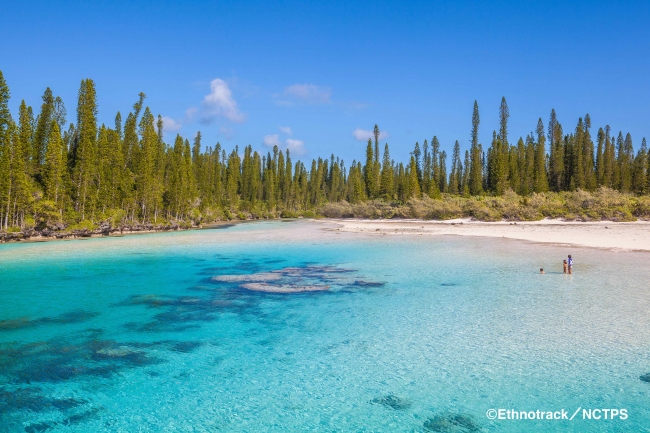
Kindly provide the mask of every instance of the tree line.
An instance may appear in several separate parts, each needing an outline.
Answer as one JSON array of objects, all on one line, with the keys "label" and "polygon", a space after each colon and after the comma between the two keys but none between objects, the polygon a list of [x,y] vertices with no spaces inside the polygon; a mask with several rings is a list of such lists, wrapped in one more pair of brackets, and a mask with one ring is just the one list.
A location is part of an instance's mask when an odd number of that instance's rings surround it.
[{"label": "tree line", "polygon": [[191,142],[177,134],[173,144],[166,144],[163,138],[163,120],[143,104],[146,97],[142,92],[125,119],[117,112],[113,127],[97,123],[97,96],[93,79],[83,79],[79,88],[75,123],[68,123],[64,102],[48,88],[44,92],[39,114],[21,100],[17,121],[12,118],[8,106],[10,91],[0,70],[0,228],[5,230],[28,227],[111,220],[116,223],[163,223],[171,221],[204,221],[250,215],[260,217],[293,216],[310,213],[327,203],[346,201],[352,203],[374,200],[403,203],[423,195],[436,199],[444,195],[501,195],[510,190],[522,195],[552,191],[594,190],[603,187],[636,194],[648,194],[650,185],[650,162],[645,137],[635,155],[631,134],[620,133],[615,137],[609,126],[598,129],[594,143],[589,115],[579,119],[575,128],[566,134],[553,109],[546,127],[540,117],[535,132],[519,138],[515,145],[509,141],[508,126],[509,111],[505,97],[501,101],[499,130],[493,132],[491,144],[486,150],[479,140],[480,119],[478,105],[474,103],[469,148],[462,154],[458,140],[454,145],[450,163],[436,136],[422,144],[416,143],[408,161],[397,163],[391,158],[388,143],[380,153],[378,126],[374,127],[374,140],[368,139],[365,161],[353,161],[349,167],[339,157],[313,159],[308,167],[301,161],[292,162],[289,150],[283,152],[276,146],[264,155],[248,146],[227,151],[219,145],[204,147],[200,131]]}]

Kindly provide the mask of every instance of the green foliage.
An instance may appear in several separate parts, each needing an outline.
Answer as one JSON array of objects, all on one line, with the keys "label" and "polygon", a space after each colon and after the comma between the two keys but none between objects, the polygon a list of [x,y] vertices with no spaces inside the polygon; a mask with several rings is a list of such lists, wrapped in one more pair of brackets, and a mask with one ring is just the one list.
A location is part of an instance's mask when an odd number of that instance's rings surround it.
[{"label": "green foliage", "polygon": [[68,226],[67,229],[69,231],[92,231],[96,229],[97,227],[92,221],[88,220],[82,220],[81,222]]},{"label": "green foliage", "polygon": [[109,223],[112,228],[142,224],[150,225],[193,226],[220,220],[311,217],[418,218],[446,219],[462,216],[485,220],[534,220],[546,217],[592,220],[606,218],[624,221],[650,217],[650,159],[645,138],[635,154],[631,135],[620,132],[614,137],[609,126],[598,129],[595,144],[591,136],[591,120],[588,114],[566,136],[553,109],[546,130],[540,118],[534,133],[509,143],[509,110],[504,97],[499,108],[500,123],[486,152],[478,138],[480,119],[477,101],[474,105],[469,149],[461,149],[459,140],[454,145],[448,174],[447,154],[436,137],[416,143],[408,158],[402,162],[392,161],[387,143],[380,158],[379,127],[375,125],[372,138],[367,141],[365,161],[353,161],[349,166],[335,155],[306,162],[292,160],[288,150],[283,152],[276,146],[265,155],[249,146],[228,152],[219,145],[205,147],[200,131],[191,141],[178,135],[171,146],[163,140],[163,120],[144,105],[146,95],[140,93],[124,123],[118,111],[113,128],[97,124],[98,106],[94,81],[87,79],[80,81],[75,122],[66,126],[66,111],[62,100],[46,88],[38,117],[24,101],[19,104],[17,124],[8,110],[10,91],[0,71],[0,228],[30,229],[74,227],[85,230]]}]

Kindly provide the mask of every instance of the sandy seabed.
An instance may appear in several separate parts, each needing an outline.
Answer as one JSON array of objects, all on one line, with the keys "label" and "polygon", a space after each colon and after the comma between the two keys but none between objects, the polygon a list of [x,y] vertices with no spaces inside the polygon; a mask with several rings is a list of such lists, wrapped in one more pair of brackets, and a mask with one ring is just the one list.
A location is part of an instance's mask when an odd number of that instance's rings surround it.
[{"label": "sandy seabed", "polygon": [[374,220],[330,219],[326,222],[335,223],[339,226],[330,230],[360,233],[372,233],[378,235],[453,235],[508,238],[535,242],[565,244],[581,246],[625,250],[650,251],[650,221],[624,222],[577,222],[552,219],[530,222],[488,222],[474,221],[468,218],[442,221],[406,220]]}]

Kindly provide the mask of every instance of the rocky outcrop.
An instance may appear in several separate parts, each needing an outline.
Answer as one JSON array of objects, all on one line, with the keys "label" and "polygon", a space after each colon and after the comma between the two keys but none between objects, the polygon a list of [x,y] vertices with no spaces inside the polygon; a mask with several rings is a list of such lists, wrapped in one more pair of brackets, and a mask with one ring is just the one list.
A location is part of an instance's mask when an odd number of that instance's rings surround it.
[{"label": "rocky outcrop", "polygon": [[34,229],[24,229],[18,232],[6,232],[0,231],[0,243],[17,241],[40,240],[79,238],[97,237],[100,236],[108,236],[112,234],[121,234],[166,231],[173,231],[198,227],[179,223],[155,224],[138,224],[138,223],[113,226],[108,222],[103,222],[91,229],[87,228],[73,229],[61,223],[50,225],[40,230]]}]

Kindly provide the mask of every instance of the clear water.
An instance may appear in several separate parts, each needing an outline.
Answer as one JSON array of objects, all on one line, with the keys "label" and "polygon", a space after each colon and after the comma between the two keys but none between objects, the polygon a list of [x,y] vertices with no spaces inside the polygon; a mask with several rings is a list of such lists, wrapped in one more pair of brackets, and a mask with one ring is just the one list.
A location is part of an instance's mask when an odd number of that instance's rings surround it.
[{"label": "clear water", "polygon": [[[42,243],[0,245],[0,431],[15,432],[215,432],[353,431],[393,432],[650,431],[650,384],[638,379],[650,370],[650,270],[648,253],[620,252],[492,239],[457,237],[355,235],[328,230],[326,224],[297,221],[248,223],[221,229]],[[273,294],[244,290],[236,282],[212,282],[211,276],[254,273],[305,266],[331,266],[348,272],[315,275],[332,286],[328,292]],[[625,420],[512,421],[487,419],[487,409],[568,410],[569,415],[577,408],[626,408],[630,417]],[[562,275],[560,262],[569,252],[575,257],[575,275]]]}]

